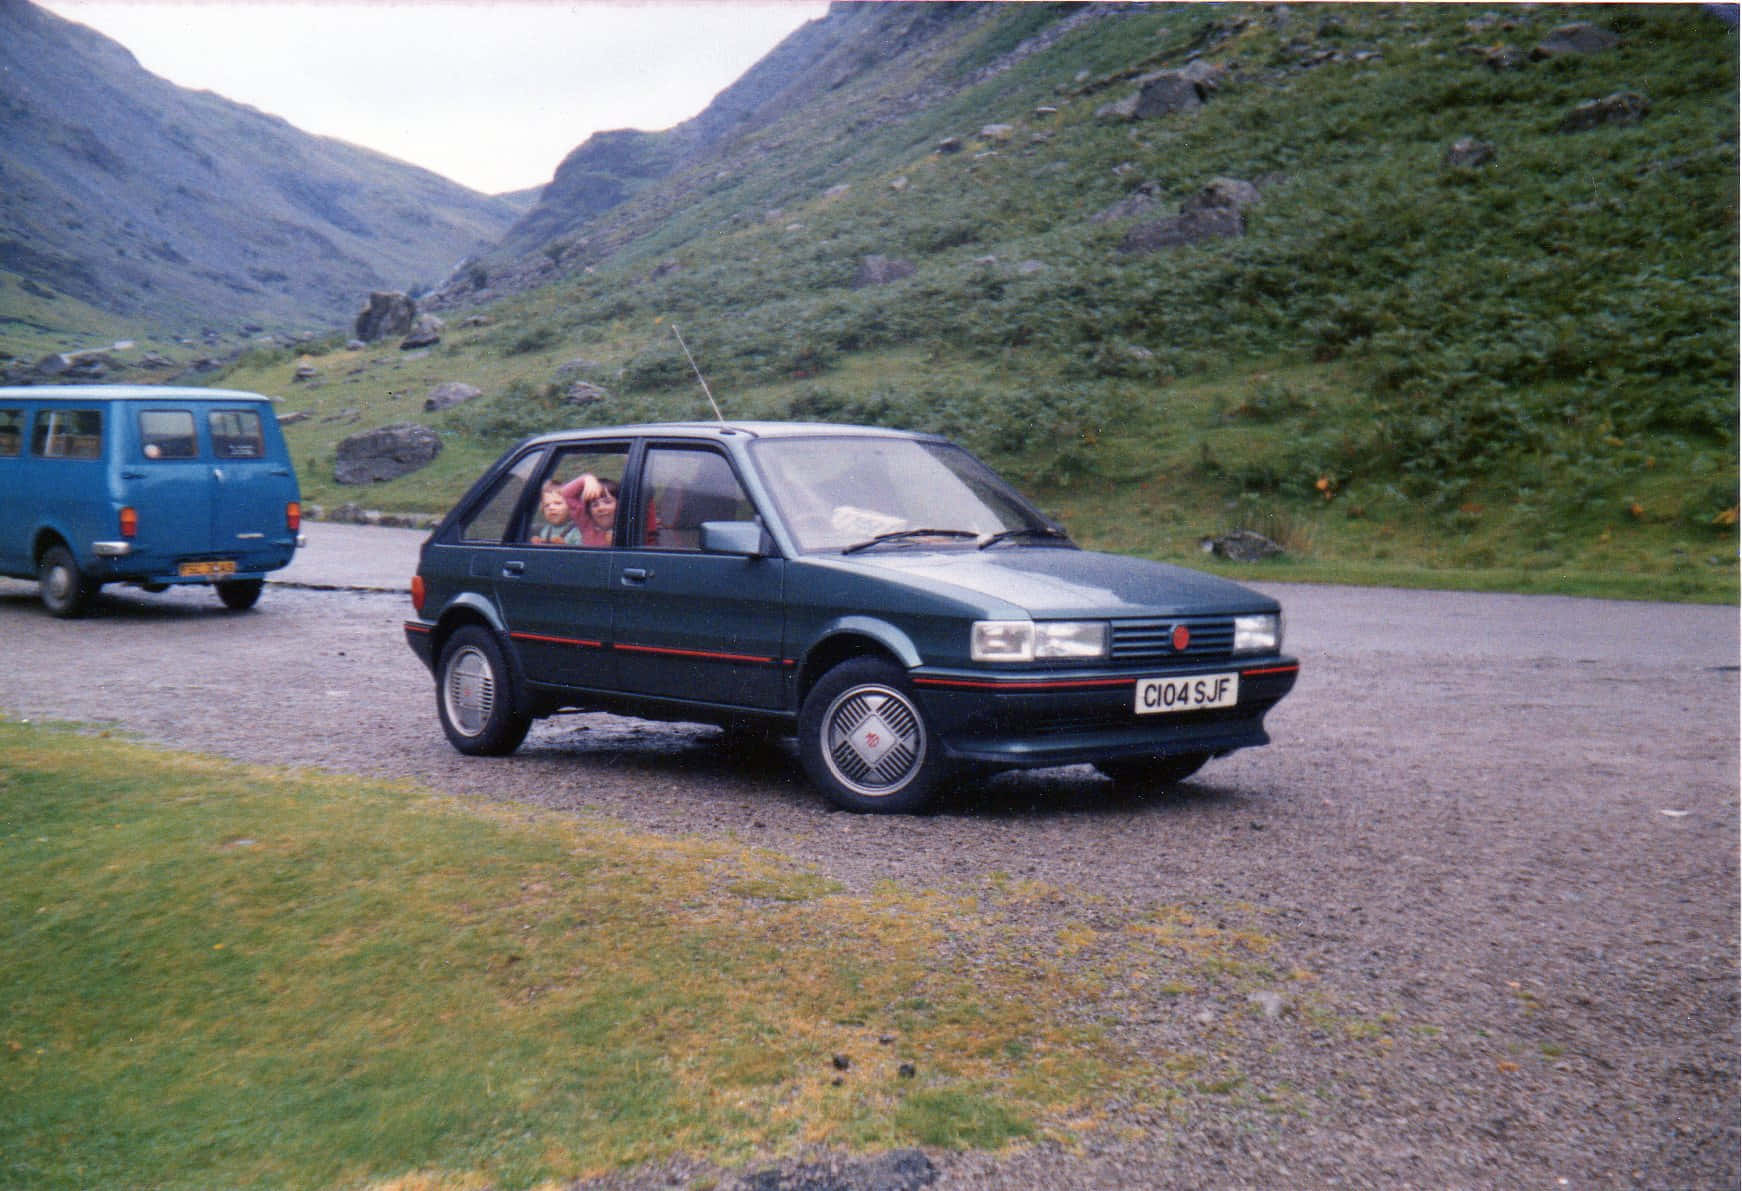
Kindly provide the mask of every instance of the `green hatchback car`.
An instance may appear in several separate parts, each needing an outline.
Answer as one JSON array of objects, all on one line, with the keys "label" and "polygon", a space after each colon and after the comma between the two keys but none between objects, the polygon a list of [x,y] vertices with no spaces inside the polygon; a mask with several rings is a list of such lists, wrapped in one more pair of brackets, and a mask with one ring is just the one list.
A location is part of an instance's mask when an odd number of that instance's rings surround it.
[{"label": "green hatchback car", "polygon": [[451,744],[466,754],[512,753],[537,718],[580,710],[795,733],[806,774],[835,803],[852,811],[909,812],[925,806],[949,772],[1090,763],[1118,782],[1177,783],[1214,757],[1268,742],[1263,717],[1294,686],[1300,663],[1282,653],[1283,613],[1275,600],[1219,578],[1160,563],[1083,550],[980,460],[939,436],[814,423],[648,424],[550,434],[513,446],[441,522],[422,549],[406,640],[434,675],[438,717]]}]

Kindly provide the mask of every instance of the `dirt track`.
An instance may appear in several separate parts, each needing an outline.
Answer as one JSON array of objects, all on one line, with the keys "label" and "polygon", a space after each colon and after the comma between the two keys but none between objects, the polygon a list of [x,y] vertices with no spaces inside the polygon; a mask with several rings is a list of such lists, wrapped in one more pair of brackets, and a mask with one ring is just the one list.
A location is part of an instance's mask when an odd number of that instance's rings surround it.
[{"label": "dirt track", "polygon": [[[1287,961],[1314,973],[1312,996],[1343,1019],[1382,1023],[1386,1043],[1324,1035],[1285,1006],[1275,1019],[1244,1004],[1142,1004],[1110,993],[1127,1037],[1146,1047],[1212,1046],[1246,1075],[1237,1093],[1194,1097],[1187,1112],[1120,1105],[1129,1138],[1075,1155],[1040,1147],[1009,1158],[934,1154],[939,1187],[1305,1186],[1736,1187],[1738,1176],[1738,812],[1737,621],[1735,609],[1338,589],[1273,589],[1289,611],[1290,648],[1306,663],[1299,687],[1270,720],[1274,745],[1214,763],[1173,797],[1119,802],[1088,768],[1004,777],[950,794],[937,814],[909,820],[832,813],[779,749],[740,755],[715,731],[583,716],[540,724],[516,758],[484,762],[452,753],[435,723],[429,679],[401,641],[402,595],[272,586],[254,613],[228,616],[203,592],[107,593],[90,621],[53,622],[36,606],[34,584],[0,581],[0,707],[15,715],[116,722],[157,741],[254,760],[408,777],[457,793],[595,811],[662,832],[722,835],[785,852],[857,888],[885,878],[952,889],[1000,872],[1072,889],[1112,922],[1162,902],[1261,914]],[[359,538],[386,575],[411,573],[397,554],[414,538]]]}]

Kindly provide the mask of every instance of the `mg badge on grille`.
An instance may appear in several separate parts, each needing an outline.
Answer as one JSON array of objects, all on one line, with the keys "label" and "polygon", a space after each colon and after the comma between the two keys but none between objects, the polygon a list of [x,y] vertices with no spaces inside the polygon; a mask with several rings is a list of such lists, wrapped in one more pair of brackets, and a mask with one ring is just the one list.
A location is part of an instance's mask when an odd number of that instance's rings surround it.
[{"label": "mg badge on grille", "polygon": [[1191,640],[1191,635],[1189,627],[1183,623],[1173,626],[1171,637],[1172,648],[1176,652],[1185,652],[1189,647]]}]

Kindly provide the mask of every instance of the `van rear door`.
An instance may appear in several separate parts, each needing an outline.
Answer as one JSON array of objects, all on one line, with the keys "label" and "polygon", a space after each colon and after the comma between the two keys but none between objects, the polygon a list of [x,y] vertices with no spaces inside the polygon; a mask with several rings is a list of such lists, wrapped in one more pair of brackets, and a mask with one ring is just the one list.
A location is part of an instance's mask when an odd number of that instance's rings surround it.
[{"label": "van rear door", "polygon": [[286,520],[286,504],[299,498],[292,470],[274,420],[271,424],[258,406],[212,407],[206,413],[217,498],[212,510],[213,543],[218,552],[238,558],[244,570],[283,565],[283,561],[249,563],[249,556],[265,551],[282,551],[290,535]]},{"label": "van rear door", "polygon": [[140,407],[133,410],[137,440],[122,465],[125,498],[139,513],[135,555],[143,566],[155,571],[168,572],[180,557],[212,554],[215,548],[211,533],[215,505],[210,463],[202,449],[195,411],[185,407]]}]

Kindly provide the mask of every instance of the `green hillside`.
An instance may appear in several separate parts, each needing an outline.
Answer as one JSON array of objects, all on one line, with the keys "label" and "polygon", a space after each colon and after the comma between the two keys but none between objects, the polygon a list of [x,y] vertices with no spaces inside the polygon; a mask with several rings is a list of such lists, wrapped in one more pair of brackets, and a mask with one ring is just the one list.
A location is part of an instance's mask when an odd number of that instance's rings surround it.
[{"label": "green hillside", "polygon": [[[708,415],[671,328],[679,326],[729,416],[848,420],[942,430],[1004,468],[1088,544],[1199,562],[1199,539],[1242,525],[1277,538],[1289,553],[1241,575],[1731,600],[1737,595],[1737,29],[1691,7],[1151,7],[1111,14],[1069,6],[1008,4],[915,28],[918,9],[889,5],[845,68],[835,49],[824,86],[525,261],[480,264],[481,305],[447,294],[449,334],[426,356],[392,351],[256,354],[224,378],[312,413],[289,431],[311,500],[409,511],[445,508],[484,463],[518,435],[554,427]],[[331,483],[333,445],[356,428],[419,419],[441,430],[448,449],[429,471],[362,491]],[[1216,178],[1251,183],[1240,235],[1134,253],[1126,236],[1171,217]],[[1211,81],[1199,109],[1129,121],[1106,113],[1149,73],[1193,65]],[[1533,56],[1556,27],[1585,20],[1619,37],[1608,49]],[[429,386],[450,379],[479,385],[486,397],[440,414],[420,410]],[[886,284],[855,285],[872,254],[912,264],[912,275]],[[1464,137],[1486,145],[1489,160],[1458,165],[1447,154]],[[582,407],[561,400],[577,378],[610,394]],[[1096,218],[1137,194],[1150,208],[1130,218]],[[299,362],[320,370],[315,381],[290,382]]]}]

